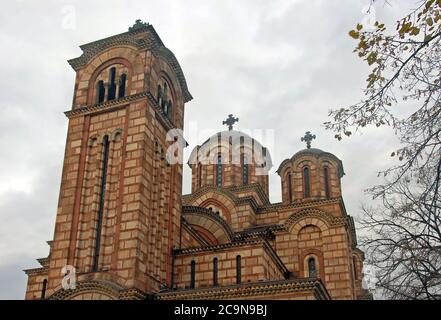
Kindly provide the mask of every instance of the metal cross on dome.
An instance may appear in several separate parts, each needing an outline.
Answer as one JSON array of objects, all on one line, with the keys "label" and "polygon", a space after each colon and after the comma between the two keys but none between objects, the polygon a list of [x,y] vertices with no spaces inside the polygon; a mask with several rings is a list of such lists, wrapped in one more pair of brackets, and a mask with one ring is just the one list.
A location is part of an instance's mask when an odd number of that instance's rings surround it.
[{"label": "metal cross on dome", "polygon": [[226,125],[228,125],[228,127],[230,131],[234,129],[233,128],[234,123],[238,122],[239,120],[239,118],[235,118],[234,119],[233,114],[229,114],[227,119],[221,124]]},{"label": "metal cross on dome", "polygon": [[308,150],[310,147],[311,149],[311,141],[317,137],[309,132],[311,131],[307,131],[303,137],[302,136],[301,141],[305,141],[307,145]]}]

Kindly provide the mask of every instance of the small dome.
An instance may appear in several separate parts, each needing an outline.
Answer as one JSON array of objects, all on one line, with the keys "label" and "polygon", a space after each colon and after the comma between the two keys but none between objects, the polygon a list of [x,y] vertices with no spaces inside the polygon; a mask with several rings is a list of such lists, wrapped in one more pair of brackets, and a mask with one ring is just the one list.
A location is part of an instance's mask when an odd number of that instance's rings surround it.
[{"label": "small dome", "polygon": [[333,154],[322,150],[317,148],[307,148],[301,150],[297,152],[289,159],[285,159],[280,165],[276,172],[280,175],[281,172],[286,164],[286,163],[291,162],[302,156],[309,156],[307,155],[313,156],[317,158],[324,157],[328,157],[334,160],[335,160],[338,165],[338,173],[340,178],[345,174],[344,171],[343,165],[341,160]]},{"label": "small dome", "polygon": [[224,130],[213,135],[201,145],[194,148],[188,160],[188,164],[192,170],[192,191],[208,185],[225,188],[259,184],[262,188],[263,192],[268,196],[269,190],[269,180],[268,176],[269,170],[273,167],[271,156],[266,147],[246,133],[234,130]]},{"label": "small dome", "polygon": [[243,132],[234,130],[224,130],[213,135],[201,145],[194,148],[189,158],[188,163],[190,167],[194,164],[198,162],[198,155],[205,155],[216,147],[229,147],[231,143],[232,150],[239,149],[242,147],[251,151],[253,156],[254,162],[259,165],[265,166],[269,172],[272,166],[273,166],[271,156],[266,147],[262,146],[260,142],[259,142],[249,135]]}]

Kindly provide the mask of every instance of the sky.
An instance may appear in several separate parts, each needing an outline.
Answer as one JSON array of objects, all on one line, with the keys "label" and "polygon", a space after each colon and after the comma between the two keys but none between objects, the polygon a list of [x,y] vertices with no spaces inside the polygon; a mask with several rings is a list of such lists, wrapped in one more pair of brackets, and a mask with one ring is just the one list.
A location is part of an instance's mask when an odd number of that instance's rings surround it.
[{"label": "sky", "polygon": [[[392,165],[390,154],[398,145],[391,128],[370,128],[340,142],[334,139],[334,134],[323,127],[330,109],[349,105],[361,99],[369,69],[353,52],[356,43],[347,33],[359,22],[369,23],[372,17],[391,26],[414,5],[415,0],[376,2],[374,16],[364,13],[370,0],[198,0],[124,1],[104,0],[87,2],[76,0],[12,0],[3,3],[0,13],[0,132],[0,299],[24,299],[27,279],[22,270],[39,266],[35,259],[48,256],[47,242],[53,235],[67,128],[67,119],[63,113],[71,108],[75,75],[67,60],[81,55],[80,45],[126,31],[138,19],[151,23],[167,47],[174,52],[184,72],[193,100],[185,105],[185,126],[204,132],[224,130],[221,122],[231,113],[240,118],[237,129],[273,132],[276,138],[270,149],[274,166],[270,173],[270,197],[272,202],[280,201],[280,180],[275,171],[282,161],[306,146],[299,139],[308,129],[316,135],[313,146],[333,153],[342,160],[346,174],[342,180],[343,197],[349,214],[358,217],[362,203],[370,203],[371,199],[363,193],[364,189],[381,182],[376,173]],[[191,149],[206,140],[210,135],[199,134],[188,141]],[[190,170],[185,165],[184,178],[184,193],[190,193]]]}]

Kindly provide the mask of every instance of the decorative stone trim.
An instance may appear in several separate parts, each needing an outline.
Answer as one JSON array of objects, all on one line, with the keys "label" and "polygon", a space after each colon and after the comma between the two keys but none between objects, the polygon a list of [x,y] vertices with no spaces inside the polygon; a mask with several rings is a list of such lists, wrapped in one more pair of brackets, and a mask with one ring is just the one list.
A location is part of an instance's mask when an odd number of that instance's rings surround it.
[{"label": "decorative stone trim", "polygon": [[369,292],[367,293],[366,293],[363,295],[357,297],[357,300],[374,300],[373,298],[373,294]]},{"label": "decorative stone trim", "polygon": [[45,257],[47,258],[40,258],[36,260],[39,262],[42,267],[48,267],[49,265],[49,257]]},{"label": "decorative stone trim", "polygon": [[27,275],[34,275],[48,273],[49,271],[49,270],[48,266],[43,266],[45,267],[35,268],[23,270]]},{"label": "decorative stone trim", "polygon": [[115,110],[121,109],[125,107],[128,103],[146,98],[147,98],[154,107],[156,119],[158,120],[167,131],[176,128],[174,124],[171,122],[158,105],[156,100],[153,96],[149,91],[145,91],[137,94],[126,96],[122,98],[104,102],[99,104],[95,104],[90,106],[85,106],[78,108],[73,109],[65,112],[65,115],[70,119],[74,117],[84,115],[88,115]]},{"label": "decorative stone trim", "polygon": [[132,289],[126,289],[119,292],[119,296],[118,299],[121,300],[142,300],[146,299],[146,294],[140,290],[135,288],[130,288]]},{"label": "decorative stone trim", "polygon": [[234,285],[222,287],[216,287],[196,289],[186,289],[174,291],[161,292],[156,295],[156,299],[161,300],[169,300],[186,299],[190,300],[223,299],[231,299],[244,298],[256,296],[271,296],[277,294],[283,294],[303,292],[312,292],[317,300],[330,300],[331,298],[323,284],[319,279],[311,279],[306,279],[287,280],[277,281],[271,281],[257,282],[238,285]]},{"label": "decorative stone trim", "polygon": [[335,217],[321,210],[317,209],[311,209],[306,209],[299,212],[293,213],[286,221],[284,225],[287,230],[290,230],[292,226],[301,220],[308,218],[317,218],[323,221],[328,226],[346,225],[348,222],[348,217]]},{"label": "decorative stone trim", "polygon": [[61,288],[49,297],[48,296],[48,300],[67,300],[77,295],[82,293],[93,292],[101,293],[114,299],[119,299],[121,291],[127,291],[122,287],[114,283],[107,281],[102,280],[98,281],[77,281],[75,289],[71,289],[65,290]]},{"label": "decorative stone trim", "polygon": [[185,206],[181,207],[183,208],[182,212],[184,217],[184,219],[186,215],[193,214],[199,215],[199,216],[208,218],[209,219],[214,221],[222,227],[227,235],[230,241],[233,239],[234,234],[231,228],[225,221],[225,220],[220,217],[208,209],[200,207],[194,206]]},{"label": "decorative stone trim", "polygon": [[253,239],[257,238],[262,239],[274,239],[274,231],[279,228],[282,227],[284,230],[283,226],[279,225],[257,225],[259,226],[251,227],[249,228],[239,232],[235,233],[234,237],[235,241],[241,241],[249,239]]},{"label": "decorative stone trim", "polygon": [[183,205],[189,205],[199,198],[205,193],[210,192],[218,193],[226,196],[237,206],[242,204],[246,204],[250,205],[256,214],[259,208],[258,204],[252,196],[241,197],[237,197],[229,188],[222,188],[211,185],[205,185],[193,193],[183,196]]},{"label": "decorative stone trim", "polygon": [[246,246],[247,245],[253,245],[260,244],[264,242],[264,240],[260,239],[250,239],[252,240],[248,240],[232,242],[222,244],[212,245],[201,247],[183,248],[179,249],[175,249],[174,252],[176,256],[183,255],[191,254],[195,253],[211,251],[227,249]]},{"label": "decorative stone trim", "polygon": [[331,204],[341,204],[342,200],[341,196],[336,198],[326,199],[316,199],[308,201],[299,201],[293,202],[289,204],[285,204],[281,202],[276,203],[265,206],[259,207],[256,213],[261,214],[265,213],[272,212],[279,210],[295,209],[302,208],[315,207],[320,205]]},{"label": "decorative stone trim", "polygon": [[205,185],[197,190],[193,193],[189,194],[183,196],[183,204],[188,205],[192,203],[192,202],[199,198],[205,193],[210,192],[210,191],[219,193],[226,196],[232,200],[235,204],[237,200],[237,196],[226,188],[221,188],[211,185]]}]

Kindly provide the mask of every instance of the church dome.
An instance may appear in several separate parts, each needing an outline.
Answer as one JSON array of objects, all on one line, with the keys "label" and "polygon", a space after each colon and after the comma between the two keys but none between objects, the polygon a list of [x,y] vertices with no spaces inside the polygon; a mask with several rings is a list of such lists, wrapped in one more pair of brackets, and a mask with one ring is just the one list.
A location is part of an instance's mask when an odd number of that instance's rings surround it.
[{"label": "church dome", "polygon": [[316,137],[307,132],[301,140],[307,142],[307,148],[296,152],[291,158],[283,160],[276,172],[281,176],[282,188],[282,202],[289,203],[300,200],[321,199],[327,199],[336,198],[341,196],[341,184],[340,179],[345,175],[342,162],[338,157],[331,153],[317,148],[311,148],[311,141]]},{"label": "church dome", "polygon": [[333,159],[337,165],[338,173],[339,178],[343,177],[344,173],[343,163],[342,162],[338,157],[331,153],[317,148],[307,148],[301,150],[297,152],[289,159],[284,160],[280,165],[276,172],[280,174],[284,167],[287,162],[291,162],[298,158],[305,156],[312,156],[318,158],[325,157]]},{"label": "church dome", "polygon": [[202,144],[195,147],[190,155],[188,163],[192,170],[192,190],[194,191],[203,186],[208,185],[213,185],[219,187],[236,187],[256,183],[260,184],[268,196],[268,173],[273,165],[270,153],[261,143],[249,135],[241,131],[233,130],[224,130],[213,135]]}]

